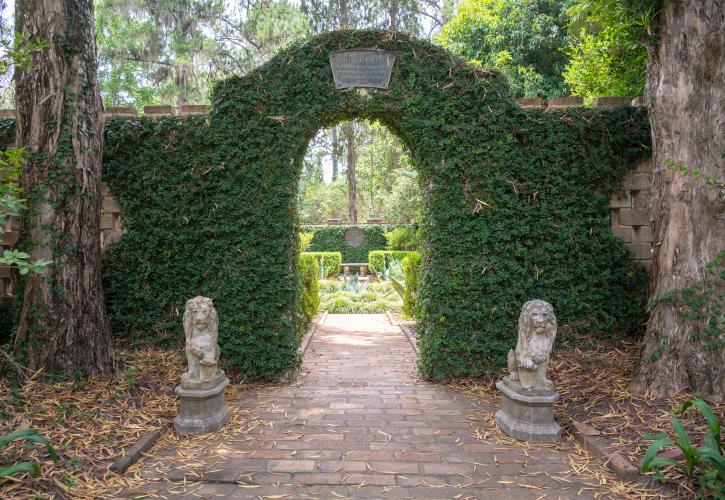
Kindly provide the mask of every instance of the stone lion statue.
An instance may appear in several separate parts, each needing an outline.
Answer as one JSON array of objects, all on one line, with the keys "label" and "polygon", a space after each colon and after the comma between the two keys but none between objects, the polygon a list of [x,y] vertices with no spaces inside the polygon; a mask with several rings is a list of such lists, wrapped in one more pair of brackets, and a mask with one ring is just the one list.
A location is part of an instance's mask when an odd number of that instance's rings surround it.
[{"label": "stone lion statue", "polygon": [[203,383],[213,381],[218,374],[219,349],[218,344],[218,316],[211,299],[203,296],[197,296],[187,301],[183,318],[183,322],[186,341],[186,350],[188,365],[188,370],[181,377],[182,386],[186,385]]},{"label": "stone lion statue", "polygon": [[518,339],[515,349],[510,350],[508,356],[508,364],[509,374],[506,380],[509,386],[515,389],[521,388],[536,393],[553,391],[553,384],[546,378],[546,374],[553,345],[557,332],[557,324],[552,305],[542,300],[533,300],[524,303],[518,322]]}]

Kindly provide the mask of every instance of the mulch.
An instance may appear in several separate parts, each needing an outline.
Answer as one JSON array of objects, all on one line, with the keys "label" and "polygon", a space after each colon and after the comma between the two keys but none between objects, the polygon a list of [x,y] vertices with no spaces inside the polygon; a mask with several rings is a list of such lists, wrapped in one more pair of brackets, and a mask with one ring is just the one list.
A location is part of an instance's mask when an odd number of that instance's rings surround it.
[{"label": "mulch", "polygon": [[[179,350],[141,349],[116,351],[125,366],[116,376],[83,381],[70,380],[54,383],[36,378],[24,383],[17,383],[8,378],[0,378],[0,436],[25,428],[35,428],[52,443],[62,460],[53,464],[43,446],[16,442],[1,451],[0,469],[18,461],[35,461],[41,465],[41,475],[35,479],[26,473],[0,483],[0,498],[31,498],[37,495],[62,499],[109,498],[124,490],[142,485],[149,480],[134,473],[138,465],[121,477],[109,471],[109,465],[143,434],[169,424],[176,413],[177,401],[174,388],[185,368],[183,352]],[[580,448],[569,433],[572,418],[585,423],[611,438],[611,446],[638,466],[651,441],[646,438],[662,431],[672,435],[670,421],[672,411],[692,396],[686,393],[674,398],[654,399],[632,392],[629,388],[638,360],[638,349],[635,343],[620,343],[616,348],[602,342],[588,341],[586,345],[579,344],[560,347],[552,358],[550,375],[562,397],[557,406],[557,417],[563,428],[564,441],[550,445],[529,445],[508,438],[493,425],[493,412],[483,412],[477,417],[488,424],[480,432],[480,438],[501,444],[535,450],[537,446],[550,446],[569,454],[571,473],[591,478],[591,491],[597,495],[624,498],[686,497],[694,495],[693,486],[675,471],[668,471],[666,486],[647,478],[635,483],[623,483],[601,467],[601,462]],[[232,413],[234,421],[220,432],[219,439],[246,439],[246,433],[260,423],[240,405],[249,386],[233,384],[226,390],[228,406],[237,408]],[[183,454],[165,460],[187,461],[210,443],[205,437],[187,438],[166,431],[149,455],[168,448],[183,450]],[[494,385],[499,376],[484,380],[458,382],[449,386],[497,408],[499,397]],[[696,443],[705,431],[705,423],[697,411],[690,410],[679,417]],[[718,416],[725,414],[725,405],[710,405]],[[229,436],[224,436],[225,429],[234,429]]]},{"label": "mulch", "polygon": [[117,357],[122,360],[124,367],[115,377],[99,377],[89,381],[71,380],[53,383],[41,379],[38,374],[31,380],[21,384],[8,378],[0,378],[0,436],[31,427],[49,440],[58,453],[60,461],[54,464],[43,446],[16,441],[1,452],[0,468],[21,461],[37,462],[41,468],[40,476],[35,478],[29,474],[17,475],[0,483],[0,498],[32,498],[38,494],[47,498],[76,499],[109,497],[134,483],[134,478],[118,476],[108,470],[109,465],[143,434],[168,424],[175,415],[176,399],[174,392],[175,383],[184,369],[184,362],[180,352],[168,350],[143,349],[139,350],[117,350]]},{"label": "mulch", "polygon": [[[619,480],[610,473],[591,466],[591,456],[579,447],[571,432],[573,420],[585,423],[610,440],[610,451],[619,453],[640,469],[642,459],[655,434],[663,432],[674,438],[670,420],[674,412],[686,401],[693,398],[693,394],[683,393],[671,398],[654,398],[634,392],[630,388],[639,360],[639,344],[632,342],[619,342],[615,348],[611,343],[589,339],[559,347],[552,357],[549,369],[549,375],[561,397],[556,406],[557,419],[562,426],[563,441],[560,446],[574,448],[570,456],[572,466],[599,483],[598,493],[609,493],[615,498],[686,498],[696,495],[696,487],[675,469],[666,471],[666,483],[655,482],[650,475],[643,476],[640,481],[628,483]],[[500,399],[495,383],[503,374],[489,378],[450,384],[456,389],[472,396],[479,401],[498,407]],[[697,410],[691,409],[678,417],[695,443],[699,443],[707,428],[706,422]],[[725,404],[707,402],[721,420],[725,414]],[[493,414],[484,416],[493,424]],[[601,464],[600,458],[593,461]]]}]

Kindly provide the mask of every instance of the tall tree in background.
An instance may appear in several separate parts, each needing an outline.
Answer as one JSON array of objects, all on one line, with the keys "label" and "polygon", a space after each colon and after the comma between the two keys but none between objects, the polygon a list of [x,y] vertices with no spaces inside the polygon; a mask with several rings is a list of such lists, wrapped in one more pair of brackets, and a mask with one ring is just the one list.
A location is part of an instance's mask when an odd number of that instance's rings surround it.
[{"label": "tall tree in background", "polygon": [[441,31],[439,41],[447,49],[468,60],[475,60],[485,67],[498,69],[506,76],[513,94],[519,97],[554,97],[568,92],[562,74],[568,58],[562,51],[567,41],[567,20],[563,6],[563,0],[531,0],[524,2],[517,0],[463,0],[459,6],[456,15]]},{"label": "tall tree in background", "polygon": [[570,41],[566,49],[570,59],[564,72],[564,79],[569,85],[573,95],[583,96],[588,102],[599,96],[635,96],[642,95],[646,78],[647,46],[651,44],[654,34],[654,18],[657,13],[657,1],[649,0],[579,0],[568,9]]},{"label": "tall tree in background", "polygon": [[161,98],[178,106],[188,103],[206,102],[209,85],[209,77],[214,67],[214,59],[219,49],[210,33],[223,12],[222,0],[101,0],[98,6],[100,57],[102,76],[116,77],[124,77],[123,72],[132,73],[132,77],[126,79],[127,85],[133,85],[134,76],[148,87],[155,87]]},{"label": "tall tree in background", "polygon": [[725,167],[723,159],[725,148],[725,13],[719,0],[665,0],[660,15],[660,38],[650,55],[647,95],[650,101],[654,164],[651,214],[655,220],[656,249],[650,293],[653,302],[634,388],[658,396],[670,396],[686,389],[721,402],[725,397],[725,321],[723,305],[725,266]]},{"label": "tall tree in background", "polygon": [[33,260],[49,259],[54,262],[39,273],[28,275],[24,283],[23,301],[15,344],[16,353],[32,369],[94,375],[114,371],[114,350],[103,298],[100,276],[101,255],[99,238],[101,165],[104,127],[101,101],[96,79],[96,52],[94,19],[91,0],[19,0],[16,6],[16,31],[43,40],[49,47],[33,55],[32,68],[15,74],[17,103],[16,142],[27,150],[28,160],[21,176],[21,184],[28,199],[29,209],[22,228]]}]

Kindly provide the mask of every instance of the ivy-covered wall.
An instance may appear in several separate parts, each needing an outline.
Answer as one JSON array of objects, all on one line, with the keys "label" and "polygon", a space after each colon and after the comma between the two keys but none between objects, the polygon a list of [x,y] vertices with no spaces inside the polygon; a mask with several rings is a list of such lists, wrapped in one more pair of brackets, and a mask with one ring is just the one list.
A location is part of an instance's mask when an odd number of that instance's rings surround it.
[{"label": "ivy-covered wall", "polygon": [[[296,363],[303,319],[299,299],[296,197],[301,164],[308,142],[320,128],[348,119],[378,119],[405,143],[417,168],[426,204],[422,223],[425,247],[419,298],[423,311],[419,325],[422,373],[431,379],[482,374],[501,366],[516,337],[516,319],[523,302],[537,297],[553,303],[563,336],[573,329],[596,336],[631,335],[642,330],[646,274],[630,260],[622,242],[610,233],[609,196],[621,189],[621,177],[649,154],[649,132],[645,111],[641,108],[540,110],[517,107],[497,75],[470,66],[437,47],[390,32],[338,31],[290,47],[249,75],[225,80],[216,86],[209,117],[121,118],[107,121],[104,176],[122,211],[126,235],[107,249],[104,272],[105,294],[115,334],[126,339],[182,341],[181,317],[185,300],[199,293],[213,298],[220,316],[220,342],[226,363],[255,378],[272,378]],[[389,90],[335,90],[328,59],[330,50],[368,46],[396,52]]]},{"label": "ivy-covered wall", "polygon": [[[384,235],[385,232],[394,229],[397,225],[361,224],[354,225],[346,224],[335,224],[331,225],[301,225],[301,230],[315,233],[307,251],[319,252],[340,251],[344,262],[353,263],[360,263],[367,262],[369,252],[373,250],[381,250],[386,248],[387,241]],[[362,234],[362,243],[353,246],[347,243],[345,236],[348,230],[353,228],[359,230]]]}]

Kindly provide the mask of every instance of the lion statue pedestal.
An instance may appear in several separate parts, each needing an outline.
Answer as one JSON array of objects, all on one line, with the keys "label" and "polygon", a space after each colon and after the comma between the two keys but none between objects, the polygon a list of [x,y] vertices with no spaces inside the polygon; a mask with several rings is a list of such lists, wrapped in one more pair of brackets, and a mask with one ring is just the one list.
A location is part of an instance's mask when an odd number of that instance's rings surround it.
[{"label": "lion statue pedestal", "polygon": [[502,392],[502,409],[495,414],[496,423],[508,435],[517,439],[533,442],[556,442],[560,436],[560,427],[554,419],[554,402],[560,398],[550,381],[545,377],[557,329],[556,319],[551,304],[542,300],[534,300],[524,303],[518,322],[518,339],[516,347],[508,353],[508,363],[509,375],[495,385]]},{"label": "lion statue pedestal", "polygon": [[219,357],[218,336],[218,316],[211,299],[199,296],[187,301],[183,321],[186,340],[186,351],[189,369],[182,375],[180,384],[175,390],[180,398],[179,414],[174,420],[174,427],[179,434],[194,435],[217,432],[229,417],[229,410],[224,401],[224,388],[230,383],[223,371],[218,368]]}]

